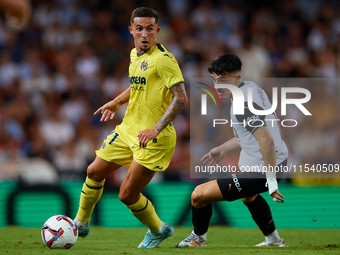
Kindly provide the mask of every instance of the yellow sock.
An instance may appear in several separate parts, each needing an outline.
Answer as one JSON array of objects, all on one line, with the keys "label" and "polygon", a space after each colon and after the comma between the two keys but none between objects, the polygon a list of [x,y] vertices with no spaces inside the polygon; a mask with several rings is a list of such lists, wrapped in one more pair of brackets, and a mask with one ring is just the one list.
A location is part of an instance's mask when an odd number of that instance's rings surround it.
[{"label": "yellow sock", "polygon": [[105,181],[104,179],[102,182],[96,182],[86,177],[86,179],[81,192],[79,207],[76,219],[81,222],[88,222],[91,220],[91,216],[94,208],[96,204],[99,200],[103,192],[103,189]]},{"label": "yellow sock", "polygon": [[150,200],[149,200],[144,196],[140,193],[140,199],[135,204],[131,205],[127,205],[127,206],[135,217],[149,228],[151,232],[157,233],[161,227],[162,226],[162,222],[159,218],[155,211],[154,207]]}]

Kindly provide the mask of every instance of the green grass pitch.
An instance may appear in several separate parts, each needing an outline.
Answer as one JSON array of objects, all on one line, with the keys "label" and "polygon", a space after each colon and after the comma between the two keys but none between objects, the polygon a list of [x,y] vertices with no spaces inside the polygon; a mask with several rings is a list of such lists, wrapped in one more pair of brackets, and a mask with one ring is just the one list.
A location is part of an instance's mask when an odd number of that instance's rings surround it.
[{"label": "green grass pitch", "polygon": [[69,250],[52,250],[46,247],[43,242],[40,235],[40,229],[35,229],[16,227],[8,227],[0,228],[0,254],[12,254],[31,255],[50,254],[87,255],[98,254],[102,255],[111,254],[176,254],[178,255],[187,254],[273,254],[277,255],[282,254],[340,254],[340,230],[334,229],[330,230],[326,229],[311,230],[293,229],[280,229],[279,233],[288,243],[290,247],[253,247],[264,239],[261,233],[258,229],[242,229],[214,226],[209,229],[208,236],[208,247],[175,248],[176,244],[189,235],[192,229],[179,227],[175,228],[175,234],[171,237],[160,244],[159,248],[153,249],[138,249],[136,248],[144,236],[147,228],[129,229],[114,229],[98,227],[91,227],[90,235],[84,239],[79,238],[75,245]]}]

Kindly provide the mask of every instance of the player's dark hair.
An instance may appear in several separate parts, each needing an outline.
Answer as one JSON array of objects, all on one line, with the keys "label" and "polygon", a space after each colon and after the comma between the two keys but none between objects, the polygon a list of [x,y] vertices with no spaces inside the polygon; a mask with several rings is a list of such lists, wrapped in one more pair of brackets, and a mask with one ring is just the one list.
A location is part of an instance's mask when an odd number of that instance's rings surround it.
[{"label": "player's dark hair", "polygon": [[130,22],[133,23],[134,18],[139,17],[148,17],[155,18],[155,23],[158,24],[159,15],[157,11],[151,8],[147,7],[138,7],[132,12]]},{"label": "player's dark hair", "polygon": [[240,58],[236,55],[231,53],[227,53],[227,54],[222,55],[215,59],[210,65],[208,69],[209,73],[214,73],[218,75],[224,75],[227,73],[232,73],[237,71],[241,71],[242,62],[241,62]]}]

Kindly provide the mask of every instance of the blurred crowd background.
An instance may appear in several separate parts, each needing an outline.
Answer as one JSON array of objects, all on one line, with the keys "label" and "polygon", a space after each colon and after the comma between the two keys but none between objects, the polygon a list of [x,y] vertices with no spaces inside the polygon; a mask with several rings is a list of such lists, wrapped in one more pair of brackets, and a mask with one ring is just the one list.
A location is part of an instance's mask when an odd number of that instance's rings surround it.
[{"label": "blurred crowd background", "polygon": [[[283,78],[338,78],[340,74],[340,2],[316,0],[257,1],[245,0],[166,0],[162,1],[140,0],[113,1],[103,0],[32,0],[33,11],[31,20],[25,29],[19,32],[7,29],[3,21],[0,25],[0,180],[17,180],[29,183],[55,183],[61,180],[83,180],[86,174],[86,167],[95,158],[95,150],[99,149],[103,140],[122,119],[125,109],[119,110],[114,120],[100,123],[100,116],[92,115],[98,108],[129,87],[128,70],[130,50],[134,47],[133,40],[127,29],[132,11],[139,6],[152,7],[160,13],[160,33],[157,40],[177,58],[186,81],[187,91],[190,97],[190,78],[210,78],[207,68],[210,62],[222,53],[231,52],[238,54],[243,62],[242,76],[245,80],[270,77]],[[340,146],[340,106],[339,81],[329,86],[312,87],[312,99],[306,108],[313,109],[313,117],[305,118],[296,129],[283,130],[284,138],[290,150],[290,158],[294,164],[309,163],[339,164]],[[174,123],[178,136],[177,147],[169,169],[164,173],[159,175],[159,179],[172,180],[190,180],[189,170],[190,112],[188,105]],[[121,178],[121,171],[109,177],[109,184],[118,185]]]}]

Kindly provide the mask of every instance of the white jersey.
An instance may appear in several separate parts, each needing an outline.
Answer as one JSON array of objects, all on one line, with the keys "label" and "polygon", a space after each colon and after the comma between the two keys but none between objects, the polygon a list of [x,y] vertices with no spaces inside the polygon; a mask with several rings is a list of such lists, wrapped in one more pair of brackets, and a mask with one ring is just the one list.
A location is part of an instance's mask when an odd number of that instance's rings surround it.
[{"label": "white jersey", "polygon": [[259,144],[257,140],[253,135],[256,130],[262,126],[266,125],[270,134],[274,141],[276,153],[276,165],[278,165],[288,158],[288,150],[282,138],[280,129],[279,122],[273,120],[277,119],[275,112],[268,115],[258,115],[251,112],[248,107],[248,88],[252,87],[252,102],[255,109],[260,110],[267,110],[271,108],[271,104],[265,91],[255,83],[250,81],[245,81],[240,84],[239,88],[242,90],[244,97],[244,115],[234,115],[232,111],[233,105],[231,106],[230,113],[234,134],[238,141],[242,149],[239,160],[239,166],[241,171],[262,171],[262,168],[265,164],[261,153]]}]

